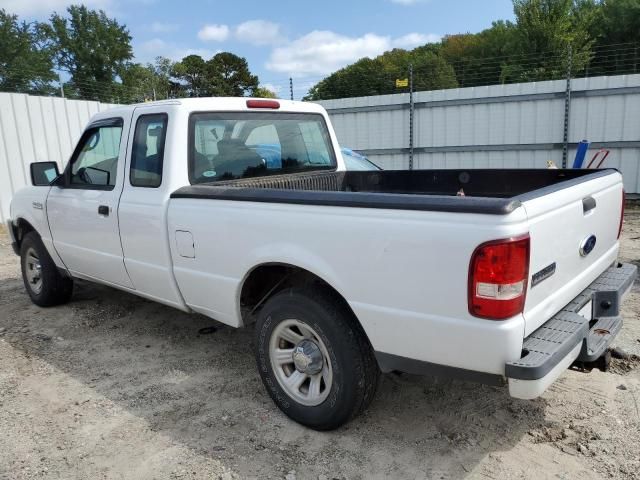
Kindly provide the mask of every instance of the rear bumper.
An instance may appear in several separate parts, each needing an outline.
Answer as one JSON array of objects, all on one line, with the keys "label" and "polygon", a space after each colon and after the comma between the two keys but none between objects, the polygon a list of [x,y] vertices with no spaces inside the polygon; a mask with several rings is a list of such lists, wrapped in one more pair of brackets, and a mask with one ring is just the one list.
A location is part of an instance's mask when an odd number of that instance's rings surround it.
[{"label": "rear bumper", "polygon": [[[537,397],[575,361],[593,361],[601,356],[621,329],[623,321],[620,315],[620,308],[624,295],[631,287],[637,275],[637,266],[629,264],[618,264],[609,268],[586,289],[564,308],[523,341],[523,355],[519,360],[507,363],[505,367],[505,374],[509,382],[509,390],[512,397],[529,399]],[[579,314],[591,302],[590,320]]]},{"label": "rear bumper", "polygon": [[8,231],[11,241],[12,248],[15,254],[19,256],[19,248],[12,220],[11,221],[10,219],[6,221],[7,232]]}]

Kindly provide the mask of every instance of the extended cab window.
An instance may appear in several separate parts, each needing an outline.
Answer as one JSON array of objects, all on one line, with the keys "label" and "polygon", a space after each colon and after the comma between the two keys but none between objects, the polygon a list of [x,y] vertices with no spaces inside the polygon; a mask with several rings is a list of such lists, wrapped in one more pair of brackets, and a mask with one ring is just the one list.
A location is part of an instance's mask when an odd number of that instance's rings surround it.
[{"label": "extended cab window", "polygon": [[247,113],[200,113],[192,115],[190,121],[189,152],[189,175],[192,183],[198,183],[268,175],[328,169],[336,168],[335,158],[326,124],[322,116],[315,114],[269,113],[245,112]]},{"label": "extended cab window", "polygon": [[83,135],[72,160],[69,179],[71,186],[91,188],[95,187],[104,188],[113,187],[116,181],[117,169],[122,129],[122,120],[115,120],[108,125],[89,128]]},{"label": "extended cab window", "polygon": [[167,114],[151,114],[140,116],[137,121],[134,136],[131,159],[130,182],[132,186],[153,188],[161,185],[162,179],[163,161],[167,122]]}]

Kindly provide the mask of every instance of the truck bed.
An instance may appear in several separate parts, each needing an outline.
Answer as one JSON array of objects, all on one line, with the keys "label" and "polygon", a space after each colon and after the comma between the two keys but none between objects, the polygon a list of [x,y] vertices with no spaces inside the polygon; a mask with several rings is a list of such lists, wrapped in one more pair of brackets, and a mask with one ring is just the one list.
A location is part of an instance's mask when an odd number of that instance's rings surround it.
[{"label": "truck bed", "polygon": [[[180,188],[172,194],[171,198],[200,198],[245,201],[394,209],[479,213],[500,215],[509,214],[523,202],[587,181],[614,173],[616,169],[590,170],[552,169],[481,169],[475,170],[444,169],[440,170],[424,170],[321,172],[262,177],[205,183]],[[457,196],[462,189],[464,196]]]}]

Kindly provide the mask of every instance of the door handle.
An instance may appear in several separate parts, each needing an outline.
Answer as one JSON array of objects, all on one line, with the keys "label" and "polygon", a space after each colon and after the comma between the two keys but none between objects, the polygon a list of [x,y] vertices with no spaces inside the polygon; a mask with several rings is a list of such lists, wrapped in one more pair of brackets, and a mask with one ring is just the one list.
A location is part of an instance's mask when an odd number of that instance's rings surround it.
[{"label": "door handle", "polygon": [[100,205],[98,208],[98,214],[101,215],[108,216],[109,214],[109,207],[105,205]]},{"label": "door handle", "polygon": [[593,197],[589,196],[590,197],[587,197],[582,200],[583,208],[583,214],[586,214],[585,215],[590,211],[596,208],[596,201]]}]

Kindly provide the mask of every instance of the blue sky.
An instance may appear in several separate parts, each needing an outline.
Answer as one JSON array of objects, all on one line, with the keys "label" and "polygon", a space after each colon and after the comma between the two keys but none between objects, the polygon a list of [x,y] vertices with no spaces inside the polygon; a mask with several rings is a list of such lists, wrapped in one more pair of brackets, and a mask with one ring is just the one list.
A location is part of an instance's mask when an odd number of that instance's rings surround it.
[{"label": "blue sky", "polygon": [[[262,84],[285,96],[288,90],[288,77],[293,77],[297,97],[305,93],[307,88],[329,73],[364,56],[373,57],[393,47],[411,48],[449,33],[476,32],[488,27],[493,20],[513,18],[511,0],[357,0],[353,1],[323,0],[310,1],[204,0],[84,0],[90,8],[102,8],[129,28],[137,61],[148,62],[161,55],[177,60],[190,53],[195,53],[207,58],[219,51],[229,51],[247,58],[252,72],[258,74]],[[69,0],[0,0],[0,7],[27,19],[44,19],[53,11],[63,12]]]}]

